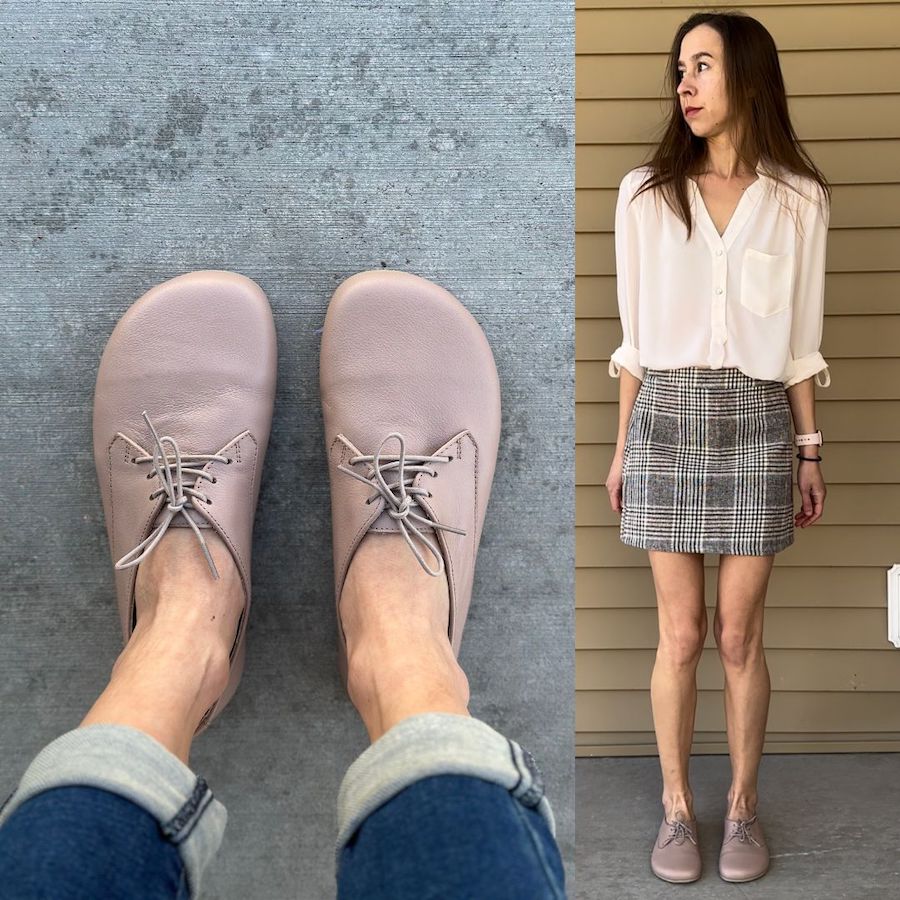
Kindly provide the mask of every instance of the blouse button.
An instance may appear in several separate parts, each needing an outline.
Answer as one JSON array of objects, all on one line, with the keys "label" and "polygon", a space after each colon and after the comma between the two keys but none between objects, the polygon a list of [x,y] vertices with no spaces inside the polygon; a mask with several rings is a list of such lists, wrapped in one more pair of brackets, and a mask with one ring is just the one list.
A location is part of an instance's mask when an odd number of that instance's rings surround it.
[{"label": "blouse button", "polygon": [[721,256],[723,252],[721,249],[717,249],[716,251],[716,255],[719,256]]},{"label": "blouse button", "polygon": [[723,290],[720,286],[719,288],[716,289],[716,293],[718,294],[722,294]]}]

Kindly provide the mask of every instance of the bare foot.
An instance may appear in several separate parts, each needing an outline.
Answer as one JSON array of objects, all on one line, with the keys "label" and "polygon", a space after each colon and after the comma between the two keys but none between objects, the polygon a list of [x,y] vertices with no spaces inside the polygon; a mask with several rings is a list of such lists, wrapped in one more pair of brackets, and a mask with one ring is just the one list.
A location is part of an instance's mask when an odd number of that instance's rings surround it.
[{"label": "bare foot", "polygon": [[232,557],[224,542],[209,528],[202,532],[219,573],[219,580],[214,579],[192,529],[170,528],[151,554],[139,565],[135,583],[136,627],[114,666],[109,684],[80,726],[100,723],[127,724],[149,733],[186,762],[193,734],[204,713],[224,691],[229,677],[229,656],[244,603],[243,585]]},{"label": "bare foot", "polygon": [[340,614],[347,644],[349,693],[367,728],[373,742],[401,719],[423,712],[445,712],[468,716],[469,682],[454,656],[448,635],[449,594],[446,576],[430,576],[419,564],[400,535],[368,534],[359,546],[350,565],[342,591]]}]

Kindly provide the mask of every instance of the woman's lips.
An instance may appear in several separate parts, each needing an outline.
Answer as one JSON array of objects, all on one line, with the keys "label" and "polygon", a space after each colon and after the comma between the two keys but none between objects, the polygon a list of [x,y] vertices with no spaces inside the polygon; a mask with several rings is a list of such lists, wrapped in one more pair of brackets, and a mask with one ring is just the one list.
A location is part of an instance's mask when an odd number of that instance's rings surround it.
[{"label": "woman's lips", "polygon": [[685,109],[685,116],[691,116],[700,111],[701,108],[692,108],[690,107]]}]

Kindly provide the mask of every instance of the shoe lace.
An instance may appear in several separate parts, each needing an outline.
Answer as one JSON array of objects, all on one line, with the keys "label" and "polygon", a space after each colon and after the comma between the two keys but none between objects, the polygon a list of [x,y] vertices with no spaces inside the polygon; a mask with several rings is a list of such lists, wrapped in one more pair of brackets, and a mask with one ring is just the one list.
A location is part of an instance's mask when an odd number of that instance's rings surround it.
[{"label": "shoe lace", "polygon": [[736,837],[742,842],[749,842],[761,847],[761,844],[755,839],[750,830],[750,826],[757,820],[757,815],[748,820],[739,820],[732,825],[731,839]]},{"label": "shoe lace", "polygon": [[[415,527],[414,522],[436,529],[464,535],[466,531],[436,521],[428,510],[417,502],[420,496],[430,497],[432,493],[422,487],[412,486],[417,473],[426,472],[435,478],[439,474],[430,467],[437,463],[449,463],[453,457],[430,455],[406,454],[406,441],[400,433],[393,432],[383,439],[374,455],[358,455],[350,458],[349,466],[339,465],[339,470],[374,488],[376,493],[365,501],[369,504],[379,496],[384,498],[388,515],[396,522],[406,542],[422,567],[432,576],[440,576],[444,570],[443,558],[437,546]],[[436,570],[431,568],[414,542],[413,537],[427,547],[438,562]],[[383,449],[390,439],[396,439],[399,444],[399,454],[383,454]],[[350,467],[362,463],[367,464],[367,474],[363,475]],[[384,476],[392,471],[397,473],[397,480],[389,484]],[[425,516],[413,511],[413,507],[425,512]]]},{"label": "shoe lace", "polygon": [[697,843],[695,839],[691,828],[679,819],[674,822],[666,822],[669,826],[669,832],[665,840],[662,845],[664,847],[673,841],[680,844],[686,839],[695,844]]},{"label": "shoe lace", "polygon": [[[214,578],[218,579],[219,574],[200,529],[185,510],[192,508],[191,498],[199,498],[208,503],[208,499],[197,486],[202,478],[215,482],[215,478],[200,468],[195,468],[196,464],[214,461],[230,463],[230,459],[218,454],[182,454],[174,438],[170,436],[159,436],[145,410],[142,414],[152,433],[155,445],[153,455],[134,458],[133,463],[153,462],[154,471],[147,474],[148,479],[156,475],[162,485],[150,494],[150,500],[164,492],[168,498],[165,518],[142,542],[115,563],[115,568],[120,570],[137,565],[150,554],[162,538],[175,516],[181,513],[185,518],[197,537]],[[184,475],[196,475],[195,481],[187,486],[184,482]],[[172,452],[171,457],[166,455],[165,443],[170,445]]]}]

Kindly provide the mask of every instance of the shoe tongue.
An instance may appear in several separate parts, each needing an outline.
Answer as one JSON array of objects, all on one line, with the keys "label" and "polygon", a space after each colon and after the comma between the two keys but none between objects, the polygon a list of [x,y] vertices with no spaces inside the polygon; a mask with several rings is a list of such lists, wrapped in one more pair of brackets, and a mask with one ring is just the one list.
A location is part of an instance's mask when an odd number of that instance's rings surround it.
[{"label": "shoe tongue", "polygon": [[[190,525],[185,516],[189,516],[194,523],[200,528],[204,528],[208,529],[212,528],[209,522],[200,514],[192,508],[186,507],[183,513],[176,514],[170,523],[168,527],[180,527],[189,528]],[[168,508],[164,505],[160,513],[157,517],[153,524],[153,528],[159,527],[168,514]]]}]

